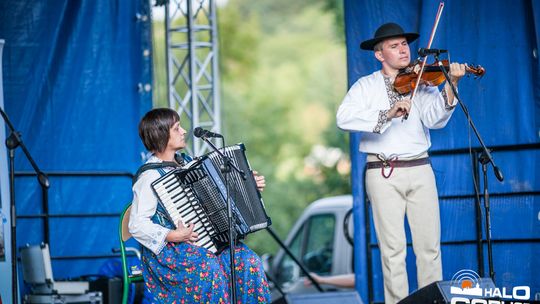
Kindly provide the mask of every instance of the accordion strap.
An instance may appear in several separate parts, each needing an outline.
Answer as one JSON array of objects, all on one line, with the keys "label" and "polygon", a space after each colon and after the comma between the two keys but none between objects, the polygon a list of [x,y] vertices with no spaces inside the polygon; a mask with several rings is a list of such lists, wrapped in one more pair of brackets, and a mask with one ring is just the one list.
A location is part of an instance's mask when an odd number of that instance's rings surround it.
[{"label": "accordion strap", "polygon": [[[160,169],[168,167],[181,167],[184,162],[188,161],[188,162],[192,160],[192,159],[189,155],[182,153],[180,154],[175,154],[175,158],[176,162],[168,161],[164,161],[160,163],[148,163],[141,166],[137,171],[134,176],[132,183],[134,185],[142,173],[148,170]],[[163,172],[159,172],[163,176]]]},{"label": "accordion strap", "polygon": [[140,167],[133,178],[132,184],[135,184],[141,174],[148,170],[161,169],[167,167],[176,167],[180,166],[177,163],[173,162],[163,162],[159,163],[147,163]]}]

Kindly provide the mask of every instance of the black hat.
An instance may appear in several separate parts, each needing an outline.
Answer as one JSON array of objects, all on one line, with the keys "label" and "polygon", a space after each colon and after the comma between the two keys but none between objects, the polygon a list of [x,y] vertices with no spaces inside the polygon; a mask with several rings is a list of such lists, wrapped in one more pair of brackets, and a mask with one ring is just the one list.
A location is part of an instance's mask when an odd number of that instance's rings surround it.
[{"label": "black hat", "polygon": [[375,45],[380,42],[386,39],[396,37],[405,37],[409,43],[415,41],[420,35],[416,33],[404,33],[402,27],[395,23],[386,23],[379,27],[376,31],[373,39],[371,39],[364,41],[360,44],[361,49],[368,50],[373,50]]}]

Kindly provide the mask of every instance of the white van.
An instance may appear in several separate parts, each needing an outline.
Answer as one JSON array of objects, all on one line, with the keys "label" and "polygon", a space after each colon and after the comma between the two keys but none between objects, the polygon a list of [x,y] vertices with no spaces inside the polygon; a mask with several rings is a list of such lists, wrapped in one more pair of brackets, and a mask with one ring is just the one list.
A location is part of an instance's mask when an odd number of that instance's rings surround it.
[{"label": "white van", "polygon": [[[352,237],[353,233],[352,209],[353,199],[351,195],[338,196],[320,199],[311,203],[296,222],[286,238],[285,243],[295,256],[302,261],[309,271],[325,276],[354,273]],[[286,254],[284,250],[280,249],[274,258],[264,254],[265,268],[273,285],[272,299],[275,300],[281,296],[279,290],[275,285],[279,285],[284,293],[301,293],[318,292],[313,286],[305,286],[304,281],[305,275],[297,264]],[[323,284],[322,288],[326,290],[336,290],[337,288]]]}]

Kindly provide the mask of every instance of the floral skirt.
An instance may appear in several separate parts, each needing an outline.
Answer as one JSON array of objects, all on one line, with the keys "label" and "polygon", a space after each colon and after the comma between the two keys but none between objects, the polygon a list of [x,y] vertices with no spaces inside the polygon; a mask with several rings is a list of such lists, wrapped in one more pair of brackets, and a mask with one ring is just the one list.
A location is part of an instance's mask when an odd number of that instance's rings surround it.
[{"label": "floral skirt", "polygon": [[[235,257],[236,293],[237,303],[271,303],[270,294],[267,280],[260,257],[256,254],[243,243],[239,243],[235,248]],[[228,247],[218,257],[223,268],[227,282],[229,281],[230,271],[230,252]]]},{"label": "floral skirt", "polygon": [[[153,297],[153,303],[172,303],[176,304],[185,303],[230,303],[229,286],[230,261],[229,250],[225,250],[218,256],[203,248],[185,243],[168,243],[158,255],[143,247],[142,257],[143,273],[146,286]],[[238,303],[270,303],[270,294],[260,258],[245,245],[240,243],[235,247],[236,298]]]}]

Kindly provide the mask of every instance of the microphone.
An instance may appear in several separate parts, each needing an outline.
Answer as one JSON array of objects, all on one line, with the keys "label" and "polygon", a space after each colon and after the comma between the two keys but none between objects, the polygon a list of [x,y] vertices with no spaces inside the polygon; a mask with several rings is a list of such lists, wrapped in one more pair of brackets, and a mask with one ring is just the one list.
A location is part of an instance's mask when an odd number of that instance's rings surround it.
[{"label": "microphone", "polygon": [[421,57],[425,57],[429,55],[438,55],[442,53],[446,53],[447,51],[448,50],[440,49],[433,49],[423,48],[419,48],[418,53],[419,56]]},{"label": "microphone", "polygon": [[212,132],[208,130],[203,129],[200,127],[196,127],[193,131],[193,135],[198,138],[223,138],[223,136],[221,134]]}]

